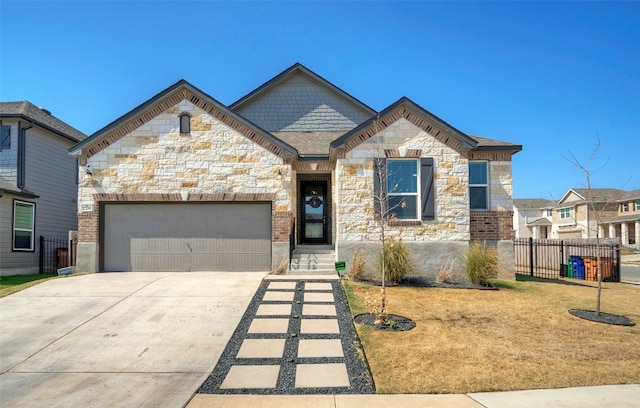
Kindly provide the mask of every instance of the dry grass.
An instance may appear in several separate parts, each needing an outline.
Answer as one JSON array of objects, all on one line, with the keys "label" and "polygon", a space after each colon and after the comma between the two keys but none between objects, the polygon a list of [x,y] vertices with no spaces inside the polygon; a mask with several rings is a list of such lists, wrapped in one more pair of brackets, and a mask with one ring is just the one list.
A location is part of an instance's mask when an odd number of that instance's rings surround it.
[{"label": "dry grass", "polygon": [[[613,384],[640,383],[640,287],[617,283],[603,283],[602,311],[627,316],[639,324],[632,327],[614,326],[582,320],[569,315],[568,308],[594,309],[596,295],[595,282],[557,281],[499,282],[500,291],[427,288],[387,287],[387,296],[391,304],[389,312],[414,319],[418,326],[409,332],[378,331],[356,324],[379,393],[458,393]],[[360,283],[344,282],[353,314],[366,313],[364,298],[378,295],[380,288]]]}]

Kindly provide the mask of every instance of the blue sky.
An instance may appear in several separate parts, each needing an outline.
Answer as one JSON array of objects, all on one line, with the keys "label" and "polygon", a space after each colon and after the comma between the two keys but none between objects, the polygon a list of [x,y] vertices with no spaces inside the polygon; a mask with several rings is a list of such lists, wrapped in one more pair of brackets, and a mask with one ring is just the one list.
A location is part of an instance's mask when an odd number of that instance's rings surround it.
[{"label": "blue sky", "polygon": [[588,158],[600,137],[601,149],[592,165],[594,186],[640,190],[640,2],[310,2],[115,1],[47,2],[0,0],[0,101],[28,100],[89,135],[183,78],[226,105],[232,103],[297,61],[373,108],[380,111],[404,95],[465,133],[523,144],[524,150],[513,157],[514,196],[559,199],[571,187],[584,187],[584,176],[564,158],[571,153],[582,162]]}]

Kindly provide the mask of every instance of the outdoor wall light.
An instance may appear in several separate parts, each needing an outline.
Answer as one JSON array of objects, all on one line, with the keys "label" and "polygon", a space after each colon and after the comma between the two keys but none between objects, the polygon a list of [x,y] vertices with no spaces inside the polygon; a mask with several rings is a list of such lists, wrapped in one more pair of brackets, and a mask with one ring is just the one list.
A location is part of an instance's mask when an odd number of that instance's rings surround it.
[{"label": "outdoor wall light", "polygon": [[89,177],[91,177],[93,175],[90,165],[87,165],[85,170],[85,174]]}]

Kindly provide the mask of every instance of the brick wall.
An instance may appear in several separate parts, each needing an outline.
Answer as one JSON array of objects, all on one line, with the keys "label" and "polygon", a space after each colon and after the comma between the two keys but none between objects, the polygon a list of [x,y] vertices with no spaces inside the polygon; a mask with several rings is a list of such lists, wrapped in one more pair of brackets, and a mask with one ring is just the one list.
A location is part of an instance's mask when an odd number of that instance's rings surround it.
[{"label": "brick wall", "polygon": [[513,240],[513,211],[471,211],[470,220],[470,237],[472,241],[493,240]]}]

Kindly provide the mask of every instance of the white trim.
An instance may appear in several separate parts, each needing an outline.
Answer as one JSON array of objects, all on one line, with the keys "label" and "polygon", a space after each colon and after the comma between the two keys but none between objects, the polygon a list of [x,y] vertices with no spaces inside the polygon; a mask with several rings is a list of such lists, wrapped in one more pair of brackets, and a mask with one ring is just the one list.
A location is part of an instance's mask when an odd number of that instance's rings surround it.
[{"label": "white trim", "polygon": [[[35,251],[35,210],[36,204],[30,202],[18,200],[14,200],[13,207],[13,213],[12,236],[12,251],[31,252]],[[30,206],[32,210],[32,221],[30,229],[16,227],[16,205],[19,204],[26,206]],[[30,246],[29,248],[15,248],[15,231],[27,231],[31,233]]]}]

